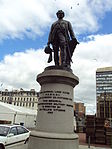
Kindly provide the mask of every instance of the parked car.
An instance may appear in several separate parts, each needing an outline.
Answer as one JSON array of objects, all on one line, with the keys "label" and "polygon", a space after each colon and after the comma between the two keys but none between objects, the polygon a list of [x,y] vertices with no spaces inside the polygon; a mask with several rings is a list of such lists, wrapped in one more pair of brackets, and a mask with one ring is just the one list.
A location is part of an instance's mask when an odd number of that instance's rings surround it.
[{"label": "parked car", "polygon": [[28,129],[23,126],[19,125],[0,125],[0,149],[15,149],[18,145],[20,149],[21,148],[22,148],[21,146],[28,144],[28,143],[30,132]]}]

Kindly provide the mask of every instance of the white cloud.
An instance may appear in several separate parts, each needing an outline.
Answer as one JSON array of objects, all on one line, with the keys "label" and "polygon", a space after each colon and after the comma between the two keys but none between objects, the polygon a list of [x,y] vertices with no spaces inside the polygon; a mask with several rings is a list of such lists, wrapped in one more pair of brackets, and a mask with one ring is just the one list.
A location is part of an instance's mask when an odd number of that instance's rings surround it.
[{"label": "white cloud", "polygon": [[[75,91],[75,100],[84,102],[87,107],[88,111],[91,109],[94,111],[95,105],[95,82],[95,73],[97,68],[101,67],[105,67],[112,66],[112,56],[111,52],[112,48],[112,44],[111,40],[112,38],[112,34],[108,35],[96,35],[89,37],[91,40],[87,42],[83,42],[78,45],[74,53],[73,58],[73,62],[72,67],[74,74],[78,76],[79,78],[79,85],[76,86]],[[46,55],[42,49],[35,50],[33,49],[28,49],[30,50],[26,50],[26,52],[17,52],[12,55],[8,55],[4,57],[4,60],[0,62],[0,83],[3,83],[2,89],[8,88],[9,89],[17,89],[23,87],[21,88],[30,90],[28,89],[35,88],[38,92],[39,90],[39,85],[36,81],[36,76],[43,71],[46,66],[54,64],[47,64],[47,60],[48,56]],[[92,108],[89,109],[89,107],[93,107]]]},{"label": "white cloud", "polygon": [[68,0],[46,0],[48,1],[43,0],[39,1],[40,0],[0,0],[0,40],[2,40],[8,38],[23,38],[25,34],[29,37],[33,38],[37,35],[42,35],[47,28],[51,25],[52,21],[56,19],[56,17],[55,13],[56,13],[58,9],[63,9],[65,12],[65,18],[71,20],[75,31],[78,34],[85,32],[92,32],[96,31],[99,27],[98,23],[98,19],[102,17],[105,13],[107,11],[111,11],[112,9],[112,1],[108,0],[101,0],[97,2],[96,0]]},{"label": "white cloud", "polygon": [[86,103],[95,105],[95,101],[96,97],[95,98],[96,88],[96,82],[95,78],[96,73],[96,69],[102,67],[112,67],[112,57],[111,53],[112,47],[111,38],[112,40],[112,34],[108,35],[101,35],[91,36],[93,40],[89,41],[84,43],[84,42],[77,46],[75,53],[74,51],[73,60],[74,62],[72,66],[73,68],[74,73],[79,77],[79,84],[76,88],[75,90],[75,94],[76,98],[80,99],[79,101],[81,100]]},{"label": "white cloud", "polygon": [[36,78],[37,74],[38,74],[44,70],[45,66],[49,65],[46,63],[47,59],[47,57],[44,53],[42,49],[38,49],[38,51],[31,49],[27,50],[25,51],[27,52],[17,52],[12,55],[9,55],[5,56],[4,60],[0,63],[0,83],[3,83],[2,89],[8,88],[9,90],[21,88],[21,87],[25,89],[29,89],[34,88],[37,90],[39,90],[39,86],[36,82]]}]

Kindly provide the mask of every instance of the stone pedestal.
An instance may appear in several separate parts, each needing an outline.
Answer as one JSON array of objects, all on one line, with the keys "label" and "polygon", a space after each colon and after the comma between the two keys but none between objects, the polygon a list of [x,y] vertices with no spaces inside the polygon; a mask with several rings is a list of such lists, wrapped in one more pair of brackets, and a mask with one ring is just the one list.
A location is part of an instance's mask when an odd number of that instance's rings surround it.
[{"label": "stone pedestal", "polygon": [[37,77],[37,82],[41,85],[41,89],[39,98],[38,103],[38,110],[36,126],[35,131],[32,131],[30,137],[28,149],[77,149],[79,148],[78,141],[78,137],[74,132],[73,115],[74,117],[73,102],[74,97],[73,94],[73,89],[79,82],[77,77],[69,70],[65,70],[60,67],[55,67],[52,66],[45,69],[43,73],[39,74]]}]

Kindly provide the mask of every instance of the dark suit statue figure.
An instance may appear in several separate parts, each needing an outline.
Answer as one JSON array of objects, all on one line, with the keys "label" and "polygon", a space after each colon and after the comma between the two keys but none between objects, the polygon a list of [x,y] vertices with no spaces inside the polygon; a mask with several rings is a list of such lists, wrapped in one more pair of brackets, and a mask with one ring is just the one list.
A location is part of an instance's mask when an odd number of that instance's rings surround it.
[{"label": "dark suit statue figure", "polygon": [[[70,67],[71,58],[73,54],[73,50],[71,52],[71,50],[70,46],[73,44],[70,44],[70,39],[72,39],[72,43],[75,43],[75,45],[74,49],[78,43],[76,39],[70,22],[65,20],[63,20],[64,16],[64,12],[61,10],[60,10],[56,13],[58,20],[52,24],[51,29],[49,35],[48,42],[47,44],[49,48],[50,44],[52,44],[53,49],[54,53],[54,61],[56,66],[60,65],[59,64],[59,47],[61,50],[60,54],[61,58],[61,66],[66,67]],[[72,48],[73,49],[73,46]]]}]

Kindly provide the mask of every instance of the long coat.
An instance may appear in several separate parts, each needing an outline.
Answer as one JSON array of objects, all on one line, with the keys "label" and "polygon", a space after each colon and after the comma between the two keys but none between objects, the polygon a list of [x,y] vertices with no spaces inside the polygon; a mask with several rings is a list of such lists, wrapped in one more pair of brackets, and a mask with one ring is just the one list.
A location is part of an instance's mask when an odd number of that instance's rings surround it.
[{"label": "long coat", "polygon": [[60,31],[60,27],[61,28],[61,32],[65,33],[66,39],[67,40],[69,41],[71,39],[69,38],[74,39],[75,39],[75,36],[70,22],[62,19],[60,19],[58,20],[52,24],[51,29],[49,34],[48,43],[54,44],[52,43],[54,43],[56,38],[55,38],[58,31]]}]

